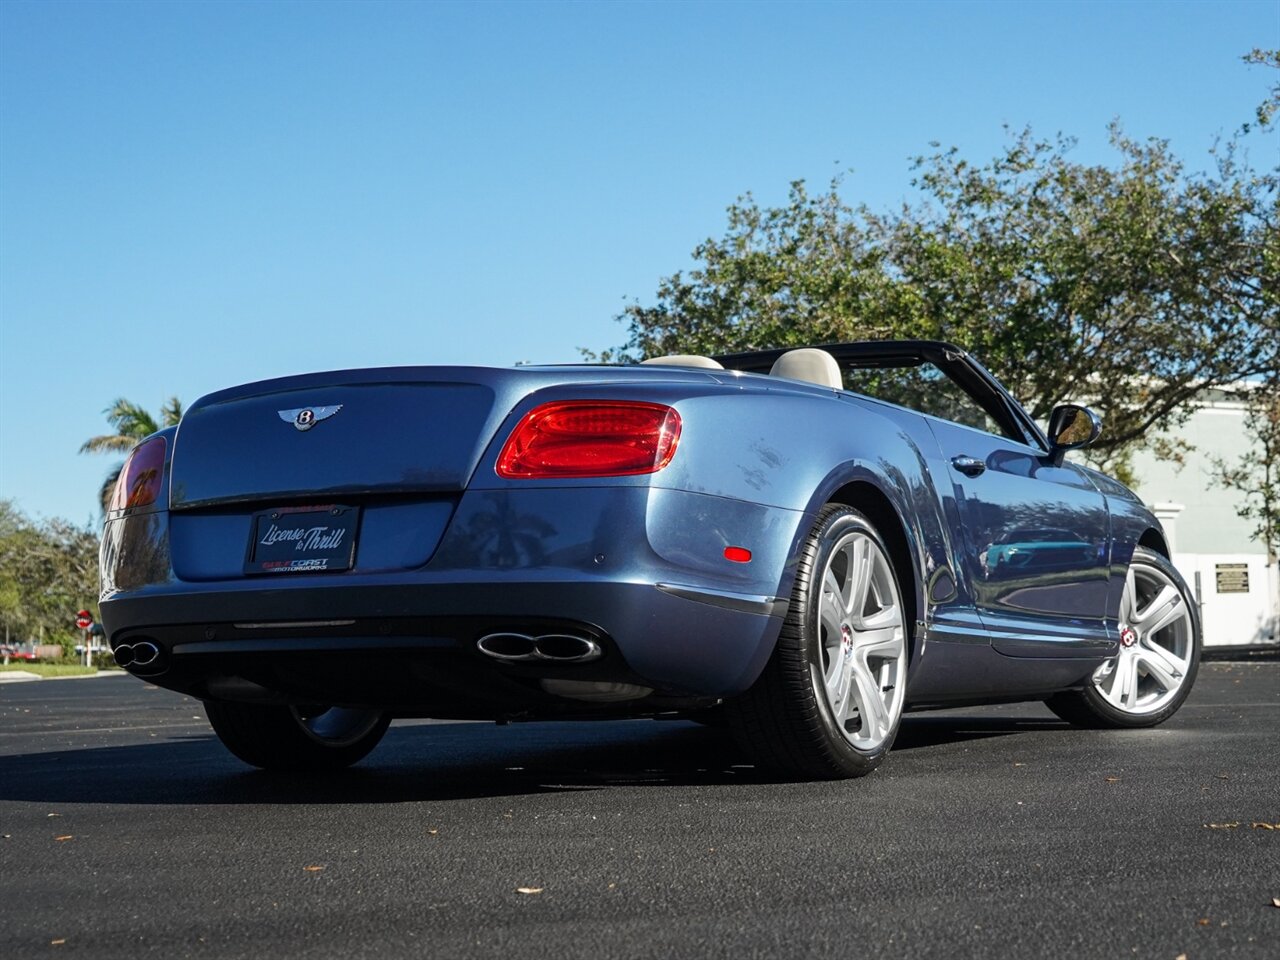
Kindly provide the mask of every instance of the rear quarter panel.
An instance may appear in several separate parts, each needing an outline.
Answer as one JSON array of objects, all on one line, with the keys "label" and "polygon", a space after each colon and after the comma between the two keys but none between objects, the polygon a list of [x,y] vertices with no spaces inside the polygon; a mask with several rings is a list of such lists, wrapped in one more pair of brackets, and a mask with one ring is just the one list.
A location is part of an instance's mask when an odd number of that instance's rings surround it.
[{"label": "rear quarter panel", "polygon": [[[806,384],[726,371],[721,382],[696,385],[687,382],[619,385],[604,395],[672,404],[680,414],[683,426],[676,456],[665,470],[650,476],[609,479],[608,484],[648,486],[653,510],[647,530],[656,551],[701,565],[709,576],[725,569],[724,546],[737,545],[753,550],[753,561],[733,574],[750,580],[751,588],[786,598],[790,594],[798,550],[821,507],[855,482],[872,485],[890,501],[901,520],[917,584],[948,564],[949,540],[942,518],[941,502],[928,471],[928,457],[938,454],[919,445],[936,444],[918,415],[906,410]],[[551,400],[601,397],[600,385],[561,385],[531,393],[514,409],[481,462],[467,492],[599,485],[602,481],[504,480],[493,469],[502,444],[516,422],[532,407]],[[756,507],[781,509],[792,514],[784,524],[772,520],[766,530],[750,520]],[[668,510],[664,491],[692,492],[707,498],[692,515],[685,500]],[[754,530],[759,536],[754,542],[738,543],[733,530]],[[918,598],[915,619],[924,619],[923,604]]]}]

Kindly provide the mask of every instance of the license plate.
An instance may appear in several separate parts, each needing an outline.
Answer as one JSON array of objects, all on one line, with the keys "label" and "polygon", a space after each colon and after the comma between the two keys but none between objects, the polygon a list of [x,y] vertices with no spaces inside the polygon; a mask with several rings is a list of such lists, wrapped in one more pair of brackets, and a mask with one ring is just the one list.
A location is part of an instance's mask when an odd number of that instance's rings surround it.
[{"label": "license plate", "polygon": [[303,573],[343,571],[351,568],[354,560],[359,513],[358,507],[327,505],[301,508],[278,508],[257,513],[253,516],[252,531],[245,568],[245,573]]}]

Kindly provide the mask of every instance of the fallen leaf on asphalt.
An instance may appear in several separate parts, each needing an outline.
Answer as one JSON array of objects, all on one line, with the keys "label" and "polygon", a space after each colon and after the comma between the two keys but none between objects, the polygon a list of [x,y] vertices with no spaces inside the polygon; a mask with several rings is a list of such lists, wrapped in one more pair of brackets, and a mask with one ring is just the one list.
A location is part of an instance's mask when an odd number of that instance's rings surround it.
[{"label": "fallen leaf on asphalt", "polygon": [[65,937],[60,939],[55,939],[50,941],[50,945],[61,945],[66,943]]},{"label": "fallen leaf on asphalt", "polygon": [[1112,783],[1120,781],[1120,778],[1116,777],[1109,776],[1104,778],[1105,782]]},{"label": "fallen leaf on asphalt", "polygon": [[1200,918],[1197,922],[1198,925],[1203,926],[1209,926],[1212,921],[1208,918]]},{"label": "fallen leaf on asphalt", "polygon": [[1025,766],[1025,763],[1020,762],[1016,762],[1011,765],[1014,767],[1021,767]]},{"label": "fallen leaf on asphalt", "polygon": [[1188,957],[1186,953],[1180,953],[1174,960],[1188,960]]},{"label": "fallen leaf on asphalt", "polygon": [[539,894],[543,892],[545,888],[541,887],[533,887],[524,886],[516,888],[516,892],[522,894]]},{"label": "fallen leaf on asphalt", "polygon": [[1274,830],[1276,829],[1276,825],[1264,822],[1255,822],[1251,824],[1253,829]]},{"label": "fallen leaf on asphalt", "polygon": [[433,836],[438,835],[439,832],[438,829],[428,829],[427,832],[428,834]]},{"label": "fallen leaf on asphalt", "polygon": [[309,865],[302,868],[307,872],[317,872],[322,871],[326,868],[322,865]]},{"label": "fallen leaf on asphalt", "polygon": [[62,815],[58,813],[50,813],[46,815],[49,818],[61,817]]},{"label": "fallen leaf on asphalt", "polygon": [[1231,778],[1225,774],[1216,775],[1216,778],[1222,780],[1228,780]]},{"label": "fallen leaf on asphalt", "polygon": [[73,835],[61,835],[54,838],[56,842],[68,841],[73,839]]},{"label": "fallen leaf on asphalt", "polygon": [[1276,908],[1280,908],[1280,897],[1272,898],[1271,905]]},{"label": "fallen leaf on asphalt", "polygon": [[1207,823],[1202,826],[1211,829],[1234,829],[1239,827],[1241,823],[1237,822],[1218,823]]},{"label": "fallen leaf on asphalt", "polygon": [[6,840],[11,838],[11,834],[3,834],[1,838]]}]

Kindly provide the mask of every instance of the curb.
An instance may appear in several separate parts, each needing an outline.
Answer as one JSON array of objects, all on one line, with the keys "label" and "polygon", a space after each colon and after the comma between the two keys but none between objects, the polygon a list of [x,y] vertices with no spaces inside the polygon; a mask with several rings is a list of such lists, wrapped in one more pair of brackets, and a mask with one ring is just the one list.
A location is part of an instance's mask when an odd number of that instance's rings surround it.
[{"label": "curb", "polygon": [[56,677],[45,677],[25,671],[0,671],[0,684],[50,680],[82,680],[116,676],[131,676],[125,670],[100,670],[92,674],[84,674]]}]

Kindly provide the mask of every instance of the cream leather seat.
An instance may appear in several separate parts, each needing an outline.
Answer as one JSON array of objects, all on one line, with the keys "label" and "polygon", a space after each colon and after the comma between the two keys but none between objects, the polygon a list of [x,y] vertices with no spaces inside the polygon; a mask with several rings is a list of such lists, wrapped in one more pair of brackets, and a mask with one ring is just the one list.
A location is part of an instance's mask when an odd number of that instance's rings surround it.
[{"label": "cream leather seat", "polygon": [[708,357],[693,355],[669,355],[660,357],[651,358],[641,361],[642,365],[656,365],[694,367],[712,369],[724,369],[722,364]]},{"label": "cream leather seat", "polygon": [[838,363],[831,354],[824,350],[813,348],[801,348],[782,354],[775,362],[770,371],[770,375],[812,383],[838,390],[845,388]]}]

